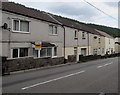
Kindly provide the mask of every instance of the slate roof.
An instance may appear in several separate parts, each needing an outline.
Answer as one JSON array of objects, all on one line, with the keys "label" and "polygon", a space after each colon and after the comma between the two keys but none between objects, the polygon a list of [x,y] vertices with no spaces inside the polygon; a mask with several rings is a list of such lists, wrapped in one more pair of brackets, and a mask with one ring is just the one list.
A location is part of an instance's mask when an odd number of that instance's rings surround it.
[{"label": "slate roof", "polygon": [[[99,35],[103,36],[103,33],[102,35],[99,31],[98,33],[94,28],[89,27],[85,25],[83,25],[77,22],[69,20],[70,19],[65,18],[55,15],[45,12],[35,9],[26,7],[23,5],[17,3],[11,2],[2,2],[2,10],[5,11],[21,15],[33,18],[40,20],[45,21],[56,24],[62,25],[73,28],[89,32],[90,33]],[[106,36],[108,36],[107,34]]]},{"label": "slate roof", "polygon": [[5,11],[6,11],[18,14],[25,16],[26,16],[37,19],[50,22],[54,23],[58,23],[57,22],[53,20],[50,16],[46,15],[46,12],[40,11],[36,9],[26,7],[23,5],[12,2],[2,2],[2,10]]},{"label": "slate roof", "polygon": [[112,38],[113,40],[113,37],[106,33],[96,29],[95,30],[101,34],[101,35],[105,37]]}]

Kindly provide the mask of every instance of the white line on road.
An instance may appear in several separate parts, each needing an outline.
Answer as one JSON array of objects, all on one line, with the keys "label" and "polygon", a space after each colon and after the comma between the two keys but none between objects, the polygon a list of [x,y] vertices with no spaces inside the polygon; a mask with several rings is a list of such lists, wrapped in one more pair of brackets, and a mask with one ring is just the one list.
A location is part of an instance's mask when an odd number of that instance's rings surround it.
[{"label": "white line on road", "polygon": [[46,81],[42,82],[29,86],[21,88],[23,90],[35,87],[36,86],[44,84],[55,81],[65,78],[79,74],[85,72],[85,70],[82,71],[74,73],[64,76],[57,78]]},{"label": "white line on road", "polygon": [[99,66],[96,68],[100,68],[104,66]]},{"label": "white line on road", "polygon": [[104,67],[113,63],[113,62],[109,63],[108,63],[101,66],[97,66],[97,68],[99,68]]},{"label": "white line on road", "polygon": [[106,66],[110,64],[108,64],[103,65]]}]

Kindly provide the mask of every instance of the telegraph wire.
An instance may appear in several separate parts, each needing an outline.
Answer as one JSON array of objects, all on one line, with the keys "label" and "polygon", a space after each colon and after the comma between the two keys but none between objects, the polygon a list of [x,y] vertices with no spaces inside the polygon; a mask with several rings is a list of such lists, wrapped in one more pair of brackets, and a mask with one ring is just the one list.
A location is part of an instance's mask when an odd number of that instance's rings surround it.
[{"label": "telegraph wire", "polygon": [[88,4],[96,9],[106,15],[113,19],[118,21],[119,20],[110,15],[106,13],[92,4],[89,2],[85,0],[82,1],[84,1]]}]

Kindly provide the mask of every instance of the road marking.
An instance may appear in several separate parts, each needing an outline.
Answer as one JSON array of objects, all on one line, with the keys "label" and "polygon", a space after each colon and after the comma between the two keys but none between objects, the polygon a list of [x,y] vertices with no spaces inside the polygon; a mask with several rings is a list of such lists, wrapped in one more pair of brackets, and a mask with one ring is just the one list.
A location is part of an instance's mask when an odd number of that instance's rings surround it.
[{"label": "road marking", "polygon": [[110,64],[108,64],[103,65],[106,66]]},{"label": "road marking", "polygon": [[101,66],[97,66],[97,68],[99,68],[104,67],[108,65],[113,64],[113,62],[109,63],[108,63]]},{"label": "road marking", "polygon": [[46,81],[42,82],[29,86],[28,86],[21,88],[23,90],[35,87],[36,86],[44,84],[55,81],[65,78],[72,76],[77,75],[86,71],[84,70],[79,72],[74,73],[64,76],[57,78]]},{"label": "road marking", "polygon": [[104,66],[99,66],[96,68],[100,68]]}]

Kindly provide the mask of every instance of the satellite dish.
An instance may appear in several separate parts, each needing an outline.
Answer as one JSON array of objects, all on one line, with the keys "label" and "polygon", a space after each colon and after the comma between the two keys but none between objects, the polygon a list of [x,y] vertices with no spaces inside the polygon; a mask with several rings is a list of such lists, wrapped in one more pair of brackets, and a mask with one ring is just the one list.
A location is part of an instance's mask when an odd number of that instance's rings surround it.
[{"label": "satellite dish", "polygon": [[8,24],[7,23],[3,23],[5,24],[1,27],[4,29],[7,29],[8,28]]}]

